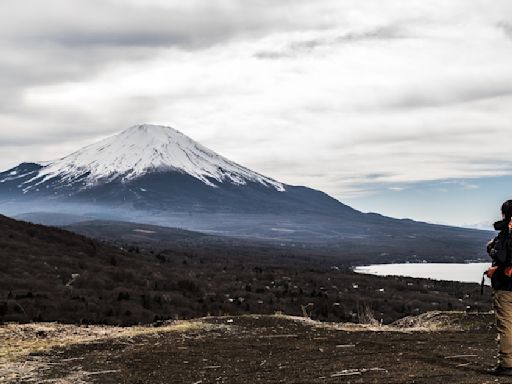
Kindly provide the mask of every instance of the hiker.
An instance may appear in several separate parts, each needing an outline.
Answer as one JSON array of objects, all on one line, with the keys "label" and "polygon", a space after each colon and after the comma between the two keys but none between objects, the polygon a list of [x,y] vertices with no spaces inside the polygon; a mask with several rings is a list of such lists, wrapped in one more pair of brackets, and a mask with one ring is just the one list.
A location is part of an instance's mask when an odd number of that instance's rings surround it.
[{"label": "hiker", "polygon": [[498,365],[490,372],[497,375],[512,376],[512,258],[512,200],[505,201],[501,208],[502,220],[494,223],[494,227],[499,233],[496,237],[487,244],[487,251],[492,259],[492,267],[486,272],[487,276],[491,278],[491,282],[493,290],[493,306],[495,314],[499,346]]}]

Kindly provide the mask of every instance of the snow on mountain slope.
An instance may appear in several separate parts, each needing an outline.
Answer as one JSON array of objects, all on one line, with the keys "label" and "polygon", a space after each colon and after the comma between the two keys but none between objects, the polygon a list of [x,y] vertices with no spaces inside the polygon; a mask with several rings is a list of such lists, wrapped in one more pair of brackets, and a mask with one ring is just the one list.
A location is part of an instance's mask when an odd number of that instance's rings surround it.
[{"label": "snow on mountain slope", "polygon": [[24,182],[24,191],[28,191],[52,179],[59,178],[62,182],[70,184],[78,182],[85,188],[90,187],[117,179],[126,182],[151,172],[160,171],[175,171],[190,175],[200,180],[207,185],[214,187],[213,181],[220,183],[228,182],[233,184],[244,185],[248,182],[254,182],[281,191],[285,191],[283,184],[252,171],[229,160],[206,148],[180,132],[170,127],[146,124],[134,126],[116,135],[81,149],[74,153],[56,161],[45,163],[35,176]]}]

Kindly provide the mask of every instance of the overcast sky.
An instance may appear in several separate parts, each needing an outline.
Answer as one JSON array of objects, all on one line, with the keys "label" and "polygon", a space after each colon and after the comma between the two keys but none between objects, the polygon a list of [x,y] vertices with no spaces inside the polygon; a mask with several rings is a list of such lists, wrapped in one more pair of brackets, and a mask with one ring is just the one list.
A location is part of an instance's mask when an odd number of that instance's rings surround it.
[{"label": "overcast sky", "polygon": [[[461,224],[489,220],[498,203],[481,193],[486,181],[497,182],[512,171],[512,0],[400,0],[185,0],[1,0],[0,5],[0,168],[4,169],[26,160],[51,160],[137,123],[150,122],[170,125],[229,158],[283,182],[310,186],[324,191],[365,211],[371,210],[395,216]],[[469,214],[467,205],[433,211],[449,194],[456,206],[459,192],[470,196],[465,204],[479,203],[479,214]]]}]

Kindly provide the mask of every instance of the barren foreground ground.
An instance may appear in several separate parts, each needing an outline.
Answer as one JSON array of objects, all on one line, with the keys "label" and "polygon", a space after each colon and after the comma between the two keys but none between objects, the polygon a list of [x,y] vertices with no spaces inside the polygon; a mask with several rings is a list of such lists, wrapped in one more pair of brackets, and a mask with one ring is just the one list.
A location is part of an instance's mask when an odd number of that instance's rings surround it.
[{"label": "barren foreground ground", "polygon": [[430,313],[386,327],[319,323],[304,319],[276,315],[270,316],[214,317],[193,321],[164,324],[160,327],[134,328],[64,326],[55,324],[7,325],[0,327],[0,383],[102,383],[150,384],[169,383],[245,383],[466,383],[470,384],[512,382],[486,374],[486,370],[495,363],[495,333],[492,314],[451,313]]}]

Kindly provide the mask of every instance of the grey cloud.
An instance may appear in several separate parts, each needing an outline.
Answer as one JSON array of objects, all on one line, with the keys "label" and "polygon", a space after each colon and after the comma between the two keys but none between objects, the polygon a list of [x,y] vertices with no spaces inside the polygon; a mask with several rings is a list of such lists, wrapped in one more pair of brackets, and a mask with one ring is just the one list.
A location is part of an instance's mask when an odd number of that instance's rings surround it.
[{"label": "grey cloud", "polygon": [[384,26],[370,30],[365,32],[357,33],[348,33],[344,35],[337,37],[336,41],[341,43],[346,42],[350,42],[368,40],[384,40],[402,38],[410,37],[396,24],[394,25]]},{"label": "grey cloud", "polygon": [[[344,105],[345,110],[358,112],[375,113],[386,111],[407,111],[441,107],[445,108],[462,106],[463,104],[508,97],[512,96],[512,77],[506,72],[487,73],[485,77],[480,77],[474,73],[463,74],[446,78],[434,79],[431,83],[401,84],[386,88],[374,87],[382,96],[373,99],[369,98],[363,101],[356,99]],[[303,108],[311,113],[332,113],[338,111],[340,107],[335,103],[310,103]]]},{"label": "grey cloud", "polygon": [[285,1],[258,0],[242,3],[236,0],[199,2],[195,5],[191,2],[168,1],[164,3],[124,1],[112,0],[50,0],[46,1],[32,0],[3,0],[0,5],[0,39],[2,43],[2,54],[0,60],[0,112],[4,114],[17,114],[25,116],[39,112],[29,109],[24,100],[27,90],[41,85],[80,81],[92,78],[105,69],[117,65],[154,58],[164,49],[172,47],[177,49],[194,51],[220,44],[236,39],[252,38],[278,31],[285,31],[304,28],[324,28],[322,22],[302,17],[291,17],[287,9],[293,4],[295,9],[307,5],[307,0]]},{"label": "grey cloud", "polygon": [[[372,132],[366,135],[362,135],[357,139],[349,143],[342,141],[332,140],[330,146],[339,150],[349,148],[356,145],[360,147],[378,147],[382,148],[389,145],[394,147],[393,153],[395,157],[408,156],[412,148],[430,147],[434,145],[438,146],[443,144],[456,143],[460,141],[462,136],[468,142],[471,138],[480,139],[500,134],[500,128],[487,127],[484,131],[479,125],[469,127],[465,126],[457,128],[452,126],[450,129],[445,129],[441,126],[437,127],[426,127],[422,130],[404,129],[395,128],[395,130],[387,129]],[[462,162],[471,161],[471,158],[463,158]],[[403,148],[402,152],[397,148]],[[459,153],[458,157],[463,157]],[[383,176],[393,176],[388,174]]]},{"label": "grey cloud", "polygon": [[262,59],[270,59],[291,58],[301,54],[305,54],[317,48],[323,47],[327,47],[339,44],[346,44],[364,41],[381,40],[385,40],[403,38],[407,37],[403,30],[396,25],[389,25],[361,32],[350,32],[337,36],[326,38],[318,38],[293,41],[288,44],[283,48],[278,50],[261,50],[254,53],[254,57]]},{"label": "grey cloud", "polygon": [[270,59],[270,60],[286,58],[292,57],[292,55],[288,52],[279,51],[271,50],[260,50],[256,52],[252,55],[256,58],[261,59]]},{"label": "grey cloud", "polygon": [[372,180],[385,178],[390,177],[395,175],[394,173],[390,172],[380,172],[376,173],[369,173],[363,176],[367,179],[372,179]]},{"label": "grey cloud", "polygon": [[67,82],[82,81],[95,76],[103,69],[114,63],[125,62],[135,62],[151,58],[154,52],[147,48],[133,50],[128,47],[112,47],[108,49],[97,47],[86,49],[59,46],[54,44],[44,45],[38,46],[14,45],[3,47],[10,54],[0,55],[0,100],[0,113],[7,114],[20,114],[25,117],[38,112],[26,106],[24,97],[28,89],[39,86]]},{"label": "grey cloud", "polygon": [[406,109],[419,108],[425,108],[441,106],[445,106],[512,95],[512,79],[510,80],[499,78],[497,73],[497,78],[493,81],[487,80],[481,83],[478,79],[470,78],[462,79],[457,83],[447,85],[440,84],[438,89],[420,89],[409,91],[405,90],[393,100],[383,105],[388,108]]},{"label": "grey cloud", "polygon": [[91,133],[85,134],[82,132],[78,132],[74,134],[70,138],[69,132],[53,132],[50,134],[40,135],[32,138],[24,136],[17,135],[11,136],[3,136],[0,144],[0,148],[5,147],[16,147],[21,148],[26,147],[30,147],[38,145],[48,145],[56,142],[57,139],[60,144],[64,143],[70,139],[75,140],[81,140],[89,138],[90,134]]},{"label": "grey cloud", "polygon": [[[19,1],[5,0],[2,5],[3,11],[0,15],[0,34],[10,40],[31,44],[56,44],[70,47],[93,46],[165,47],[174,46],[193,49],[208,46],[240,36],[248,36],[256,34],[266,34],[273,31],[283,31],[322,24],[321,23],[290,17],[286,8],[291,4],[287,1],[277,3],[267,0],[242,3],[235,1],[210,1],[197,6],[188,6],[184,3],[170,1],[163,5],[147,2],[144,6],[131,3],[111,0],[76,0],[72,2],[61,0],[43,2],[36,0]],[[305,2],[301,0],[297,4]]]},{"label": "grey cloud", "polygon": [[497,24],[497,27],[503,31],[506,36],[510,39],[512,39],[512,24],[505,22],[501,22]]}]

